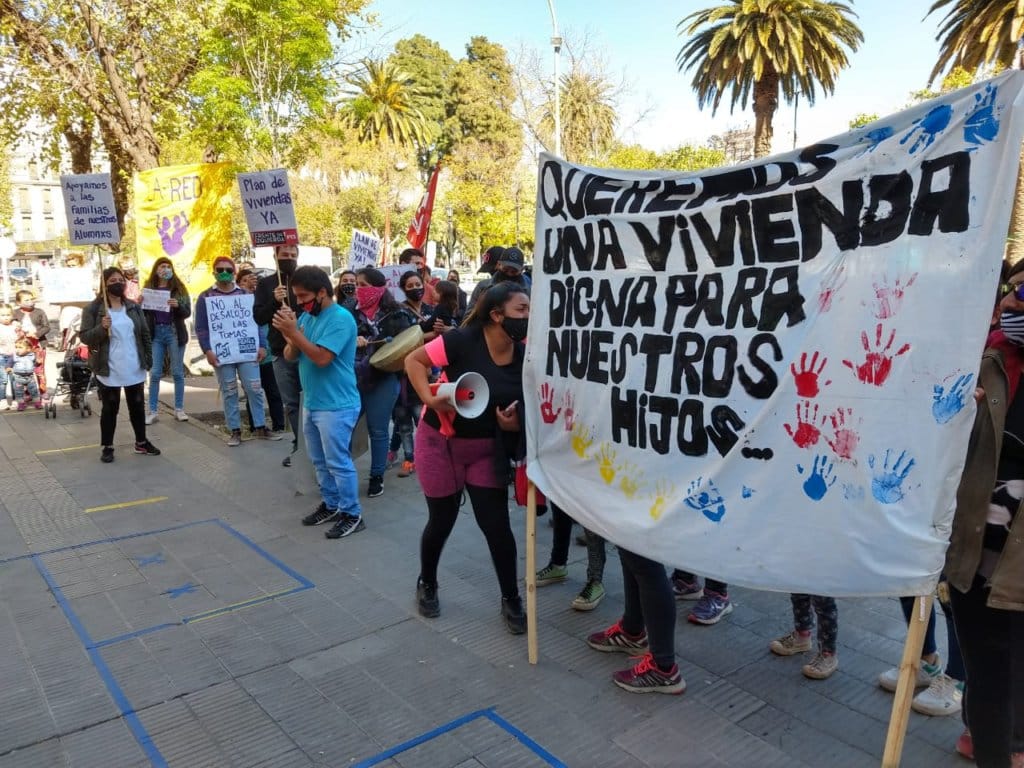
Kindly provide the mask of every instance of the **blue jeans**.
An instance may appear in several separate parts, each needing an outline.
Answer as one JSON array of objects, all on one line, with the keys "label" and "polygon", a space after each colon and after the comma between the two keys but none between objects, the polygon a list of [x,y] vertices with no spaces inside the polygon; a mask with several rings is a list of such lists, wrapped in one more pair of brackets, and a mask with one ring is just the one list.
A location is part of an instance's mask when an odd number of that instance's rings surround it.
[{"label": "blue jeans", "polygon": [[177,332],[172,324],[156,324],[152,341],[153,366],[150,377],[149,410],[152,414],[157,411],[159,390],[161,378],[164,372],[163,365],[165,350],[169,354],[171,373],[174,384],[174,410],[184,410],[184,391],[185,385],[183,360],[185,347],[178,345]]},{"label": "blue jeans", "polygon": [[313,465],[322,499],[328,509],[335,509],[356,516],[362,516],[358,493],[358,477],[349,449],[353,429],[359,417],[359,410],[354,408],[336,411],[313,411],[303,408],[303,434],[309,459]]},{"label": "blue jeans", "polygon": [[369,393],[362,393],[362,411],[366,414],[367,426],[370,441],[371,455],[370,476],[383,476],[387,466],[387,456],[389,440],[389,429],[392,413],[399,394],[399,379],[395,373],[383,374]]},{"label": "blue jeans", "polygon": [[[945,617],[947,637],[947,644],[948,656],[945,673],[957,681],[964,681],[966,677],[960,647],[956,633],[953,618],[947,605],[939,601]],[[933,604],[928,623],[922,653],[923,657],[937,652],[936,635],[936,612]],[[912,616],[915,597],[901,597],[900,602],[905,617],[909,623]]]},{"label": "blue jeans", "polygon": [[8,374],[6,369],[13,365],[13,355],[0,355],[0,386],[3,386],[0,390],[0,399],[5,398],[9,400],[13,398],[13,384],[14,380],[13,373]]},{"label": "blue jeans", "polygon": [[265,419],[262,389],[258,364],[254,361],[245,363],[223,364],[215,369],[220,387],[226,423],[229,431],[241,430],[241,421],[237,379],[240,378],[253,414],[253,423],[256,429],[265,426]]}]

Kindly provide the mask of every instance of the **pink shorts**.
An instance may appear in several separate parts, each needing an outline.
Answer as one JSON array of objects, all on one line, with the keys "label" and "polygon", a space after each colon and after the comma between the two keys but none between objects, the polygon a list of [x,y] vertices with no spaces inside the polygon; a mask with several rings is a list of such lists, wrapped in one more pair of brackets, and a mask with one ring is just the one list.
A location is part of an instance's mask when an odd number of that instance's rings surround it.
[{"label": "pink shorts", "polygon": [[493,438],[446,438],[435,428],[422,420],[416,430],[414,447],[416,462],[416,475],[426,497],[443,498],[460,492],[466,484],[487,488],[500,488],[506,485],[505,478],[499,479],[496,475],[494,464],[495,447]]}]

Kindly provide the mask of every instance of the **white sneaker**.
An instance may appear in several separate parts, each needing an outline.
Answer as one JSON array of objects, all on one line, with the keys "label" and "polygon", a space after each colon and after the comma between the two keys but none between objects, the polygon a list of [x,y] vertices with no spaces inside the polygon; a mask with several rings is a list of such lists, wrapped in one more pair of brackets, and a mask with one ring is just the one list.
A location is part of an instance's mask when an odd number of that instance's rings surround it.
[{"label": "white sneaker", "polygon": [[[922,660],[917,670],[914,685],[915,689],[929,687],[941,673],[941,661],[932,666]],[[895,692],[897,688],[899,675],[899,667],[894,667],[882,673],[878,679],[879,686],[890,692]]]},{"label": "white sneaker", "polygon": [[941,716],[956,715],[961,712],[963,692],[960,683],[944,673],[941,673],[934,678],[928,688],[914,697],[911,705],[914,711],[923,714],[933,716]]},{"label": "white sneaker", "polygon": [[145,424],[150,425],[158,420],[158,414],[155,412],[148,412],[145,418]]},{"label": "white sneaker", "polygon": [[176,420],[180,422],[184,422],[189,420],[189,416],[187,414],[184,410],[179,409],[175,411],[175,416]]}]

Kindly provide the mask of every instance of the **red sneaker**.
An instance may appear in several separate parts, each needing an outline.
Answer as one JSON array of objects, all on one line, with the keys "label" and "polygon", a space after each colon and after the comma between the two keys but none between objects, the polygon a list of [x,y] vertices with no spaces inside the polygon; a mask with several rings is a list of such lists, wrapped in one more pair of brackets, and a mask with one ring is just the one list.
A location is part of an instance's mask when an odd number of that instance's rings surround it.
[{"label": "red sneaker", "polygon": [[648,643],[645,631],[637,636],[630,635],[624,631],[620,620],[607,629],[589,635],[586,641],[591,648],[604,652],[623,652],[629,654],[646,651]]},{"label": "red sneaker", "polygon": [[974,753],[972,737],[969,729],[965,729],[955,743],[955,751],[962,756],[969,760],[974,760]]},{"label": "red sneaker", "polygon": [[686,685],[681,675],[677,664],[673,664],[671,669],[667,672],[661,670],[654,661],[652,654],[648,653],[640,658],[638,663],[631,669],[613,673],[613,680],[620,688],[633,693],[647,693],[652,692],[676,695],[685,692]]}]

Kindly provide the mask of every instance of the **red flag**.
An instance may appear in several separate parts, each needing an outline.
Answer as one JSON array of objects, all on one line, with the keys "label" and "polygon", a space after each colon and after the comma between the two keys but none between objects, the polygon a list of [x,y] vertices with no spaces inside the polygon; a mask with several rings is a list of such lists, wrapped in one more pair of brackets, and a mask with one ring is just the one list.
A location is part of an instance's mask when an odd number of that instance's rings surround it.
[{"label": "red flag", "polygon": [[422,250],[426,244],[433,207],[440,164],[439,162],[435,167],[428,182],[427,189],[422,199],[407,233],[407,240],[412,247]]}]

